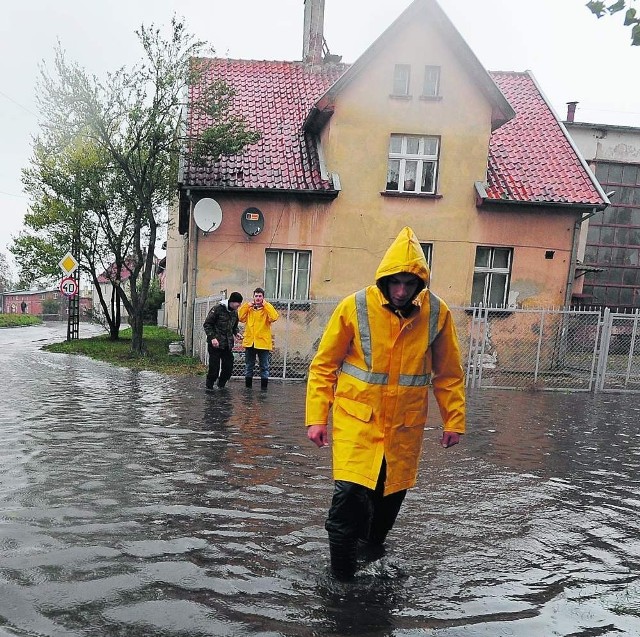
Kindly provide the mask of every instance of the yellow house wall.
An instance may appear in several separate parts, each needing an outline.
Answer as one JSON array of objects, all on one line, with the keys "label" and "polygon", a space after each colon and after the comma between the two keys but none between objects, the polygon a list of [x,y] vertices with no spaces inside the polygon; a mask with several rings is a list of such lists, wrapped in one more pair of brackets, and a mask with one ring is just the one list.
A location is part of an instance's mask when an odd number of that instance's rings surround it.
[{"label": "yellow house wall", "polygon": [[[509,213],[501,209],[493,211],[479,210],[470,230],[478,245],[514,247],[514,255],[510,291],[513,302],[522,307],[537,307],[560,306],[565,303],[565,294],[570,266],[574,226],[577,213],[556,210],[552,211],[537,208],[519,209],[510,206]],[[466,274],[471,280],[473,274],[473,262]],[[545,252],[553,252],[553,257],[549,259],[545,258]]]},{"label": "yellow house wall", "polygon": [[182,294],[182,285],[184,278],[185,263],[188,235],[180,235],[178,231],[178,207],[176,201],[169,211],[170,220],[168,224],[167,235],[166,266],[165,295],[165,322],[169,328],[176,330],[181,329],[181,298],[177,297]]},{"label": "yellow house wall", "polygon": [[[387,247],[403,226],[410,225],[421,241],[434,243],[433,268],[439,275],[432,280],[432,288],[454,304],[469,303],[471,281],[466,274],[474,262],[469,247],[469,229],[477,213],[473,185],[475,181],[485,181],[491,116],[491,106],[463,65],[437,31],[427,21],[415,21],[395,39],[391,39],[371,64],[339,95],[334,114],[322,137],[329,170],[339,173],[343,191],[331,209],[332,237],[336,246],[333,271],[328,273],[320,289],[319,296],[329,289],[344,293],[356,287],[373,282],[375,271]],[[437,192],[442,198],[383,196],[386,181],[389,138],[391,133],[438,135],[441,143]],[[411,64],[411,99],[390,98],[395,64]],[[441,66],[441,100],[420,100],[425,65]],[[345,280],[339,274],[357,258],[354,280]]]}]

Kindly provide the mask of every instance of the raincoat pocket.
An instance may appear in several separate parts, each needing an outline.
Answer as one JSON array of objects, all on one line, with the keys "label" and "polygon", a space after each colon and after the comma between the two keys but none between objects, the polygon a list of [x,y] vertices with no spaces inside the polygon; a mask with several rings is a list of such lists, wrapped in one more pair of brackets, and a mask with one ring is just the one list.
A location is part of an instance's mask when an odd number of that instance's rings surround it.
[{"label": "raincoat pocket", "polygon": [[355,400],[340,396],[336,396],[335,401],[336,406],[341,409],[349,415],[363,422],[368,422],[371,420],[372,412],[372,408],[370,405],[356,401]]}]

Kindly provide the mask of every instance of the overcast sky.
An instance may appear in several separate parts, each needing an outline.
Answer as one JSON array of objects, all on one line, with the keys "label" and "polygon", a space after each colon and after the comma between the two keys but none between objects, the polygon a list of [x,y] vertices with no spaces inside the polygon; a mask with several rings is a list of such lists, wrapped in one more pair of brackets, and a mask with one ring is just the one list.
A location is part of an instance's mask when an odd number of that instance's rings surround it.
[{"label": "overcast sky", "polygon": [[[59,40],[69,57],[97,75],[134,63],[142,57],[134,31],[141,24],[167,25],[174,14],[185,18],[189,31],[211,44],[218,56],[245,59],[300,60],[302,48],[303,0],[26,0],[4,3],[0,32],[0,252],[6,252],[6,247],[19,232],[29,202],[22,192],[21,169],[28,165],[32,136],[38,132],[38,114],[35,102],[35,90],[41,61],[51,63],[55,44]],[[566,101],[579,101],[575,120],[640,127],[640,47],[630,47],[628,28],[623,27],[621,15],[598,20],[587,11],[584,0],[440,0],[441,5],[481,62],[489,71],[532,71],[545,94],[562,120],[566,114]],[[332,53],[342,55],[345,62],[353,62],[409,4],[411,0],[325,0],[325,37]]]}]

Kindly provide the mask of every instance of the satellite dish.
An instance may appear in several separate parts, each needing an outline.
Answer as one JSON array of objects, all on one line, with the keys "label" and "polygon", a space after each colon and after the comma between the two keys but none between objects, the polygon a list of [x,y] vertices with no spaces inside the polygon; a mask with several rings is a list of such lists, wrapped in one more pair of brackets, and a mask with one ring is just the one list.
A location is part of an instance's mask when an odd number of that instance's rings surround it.
[{"label": "satellite dish", "polygon": [[264,217],[262,212],[258,208],[250,207],[245,210],[241,219],[241,225],[245,233],[250,236],[256,236],[264,229]]},{"label": "satellite dish", "polygon": [[222,210],[217,201],[211,198],[202,198],[195,205],[193,213],[196,226],[206,233],[212,232],[220,226],[222,219]]}]

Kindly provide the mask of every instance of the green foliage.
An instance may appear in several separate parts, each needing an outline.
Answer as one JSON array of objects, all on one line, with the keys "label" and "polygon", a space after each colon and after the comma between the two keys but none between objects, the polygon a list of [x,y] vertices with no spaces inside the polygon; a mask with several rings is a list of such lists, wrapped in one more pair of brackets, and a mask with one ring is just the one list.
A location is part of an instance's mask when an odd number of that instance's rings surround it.
[{"label": "green foliage", "polygon": [[[198,57],[204,43],[196,41],[175,17],[167,36],[154,26],[141,26],[136,33],[144,52],[143,60],[132,69],[123,68],[108,74],[105,82],[89,74],[77,64],[67,60],[64,51],[58,46],[52,72],[44,66],[37,92],[44,123],[41,136],[36,143],[31,171],[25,171],[25,183],[34,200],[31,216],[25,221],[33,232],[19,238],[13,250],[25,273],[49,273],[65,251],[60,249],[74,239],[83,255],[83,266],[89,270],[95,286],[97,270],[113,272],[118,296],[115,303],[99,302],[114,336],[119,328],[119,317],[116,311],[111,321],[108,306],[119,308],[122,302],[130,318],[132,351],[143,352],[142,332],[145,316],[150,307],[149,297],[154,268],[154,251],[159,227],[166,223],[166,210],[175,197],[179,153],[194,152],[201,161],[239,152],[243,146],[257,139],[259,134],[247,130],[243,122],[229,114],[233,94],[223,82],[200,82],[208,66]],[[210,127],[200,140],[186,140],[181,136],[185,88],[195,83],[205,87],[200,100],[189,105],[210,117]],[[117,283],[125,263],[131,272],[127,289]]]},{"label": "green foliage", "polygon": [[2,292],[13,289],[14,285],[12,278],[12,274],[6,255],[0,251],[0,292]]},{"label": "green foliage", "polygon": [[593,14],[600,18],[606,15],[612,15],[624,11],[625,13],[624,22],[624,26],[631,26],[631,44],[634,46],[640,46],[640,17],[638,17],[636,9],[631,6],[636,0],[618,0],[610,5],[600,0],[590,0],[586,5]]},{"label": "green foliage", "polygon": [[42,323],[42,318],[33,315],[27,314],[8,313],[10,314],[0,314],[0,328],[17,327],[21,327],[39,324]]},{"label": "green foliage", "polygon": [[160,290],[160,284],[158,279],[154,278],[151,283],[144,312],[144,320],[145,324],[157,324],[157,312],[161,307],[165,299],[165,295],[164,291]]},{"label": "green foliage", "polygon": [[180,339],[174,331],[161,327],[145,325],[143,330],[144,350],[144,355],[140,355],[133,352],[126,341],[112,341],[107,334],[91,338],[69,341],[48,345],[42,349],[53,352],[84,355],[94,359],[111,363],[119,366],[142,370],[146,370],[172,374],[201,375],[206,373],[206,368],[198,359],[187,356],[177,356],[169,354],[169,344]]},{"label": "green foliage", "polygon": [[50,299],[45,299],[42,303],[42,314],[60,314],[60,303],[58,300]]}]

